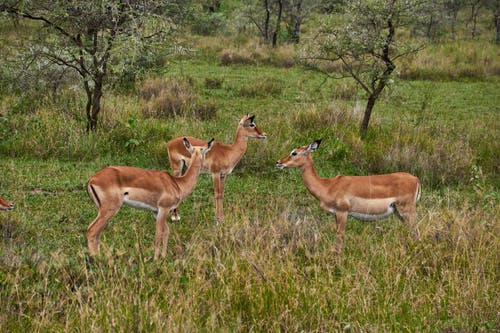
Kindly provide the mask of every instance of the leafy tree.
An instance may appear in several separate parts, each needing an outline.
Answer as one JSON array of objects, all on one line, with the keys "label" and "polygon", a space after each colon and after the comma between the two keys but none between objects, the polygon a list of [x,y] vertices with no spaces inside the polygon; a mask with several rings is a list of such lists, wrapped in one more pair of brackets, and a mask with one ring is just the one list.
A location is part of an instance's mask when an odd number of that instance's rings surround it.
[{"label": "leafy tree", "polygon": [[[418,51],[424,46],[414,45],[397,34],[397,30],[409,25],[425,11],[427,2],[416,0],[374,0],[370,1],[362,0],[353,0],[346,3],[346,16],[347,20],[343,26],[338,29],[332,21],[326,21],[320,32],[314,40],[310,49],[306,50],[306,57],[314,67],[335,78],[353,77],[366,93],[368,98],[360,128],[360,134],[362,138],[366,137],[367,130],[374,105],[387,85],[396,67],[396,60]],[[328,73],[322,69],[322,62],[331,62],[340,63],[340,73]]]},{"label": "leafy tree", "polygon": [[22,0],[6,0],[0,3],[0,12],[8,12],[17,19],[21,18],[35,21],[41,23],[36,26],[37,33],[30,49],[30,55],[34,58],[42,58],[56,65],[74,70],[79,76],[86,95],[86,106],[87,130],[95,130],[98,123],[98,116],[101,109],[101,99],[103,95],[105,85],[109,82],[108,78],[113,55],[120,56],[131,53],[134,48],[140,49],[149,42],[156,37],[164,36],[172,22],[165,14],[165,2],[158,0],[101,0],[91,1],[83,0],[63,1],[41,0],[36,1]]}]

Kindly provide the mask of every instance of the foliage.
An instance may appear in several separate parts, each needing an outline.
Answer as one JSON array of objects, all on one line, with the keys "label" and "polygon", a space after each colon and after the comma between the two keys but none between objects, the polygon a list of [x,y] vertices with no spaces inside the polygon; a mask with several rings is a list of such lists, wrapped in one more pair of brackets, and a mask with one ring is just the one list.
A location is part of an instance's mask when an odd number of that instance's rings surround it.
[{"label": "foliage", "polygon": [[331,20],[326,22],[312,45],[314,50],[306,51],[305,58],[313,60],[309,63],[317,67],[316,62],[337,62],[341,63],[340,72],[332,73],[332,77],[343,77],[348,76],[354,78],[368,96],[364,117],[360,127],[361,137],[365,138],[371,115],[372,109],[390,78],[392,73],[396,67],[395,61],[399,58],[415,52],[421,47],[414,46],[402,39],[397,39],[396,31],[410,23],[415,17],[419,17],[425,7],[422,0],[408,1],[393,1],[350,1],[345,8],[347,20],[343,27],[337,29]]},{"label": "foliage", "polygon": [[101,99],[108,75],[108,69],[112,56],[125,46],[129,51],[136,49],[140,45],[144,45],[143,39],[166,34],[167,28],[162,11],[161,2],[153,0],[149,1],[133,1],[125,3],[120,1],[110,0],[97,3],[86,1],[74,1],[69,4],[51,1],[39,1],[35,2],[25,1],[7,1],[2,4],[0,10],[10,13],[18,17],[40,22],[36,29],[35,39],[31,41],[29,51],[24,53],[25,63],[37,64],[44,61],[51,65],[73,70],[78,74],[87,97],[86,109],[87,129],[92,130],[96,129],[98,116],[101,108]]},{"label": "foliage", "polygon": [[[360,141],[357,126],[363,116],[364,99],[354,80],[325,80],[324,75],[300,66],[282,67],[272,51],[249,38],[233,40],[227,36],[185,37],[198,52],[170,57],[161,52],[145,55],[145,62],[130,63],[139,70],[127,89],[107,91],[102,100],[101,121],[95,132],[85,133],[85,118],[79,113],[87,98],[65,83],[58,86],[56,99],[13,88],[3,81],[0,93],[0,194],[16,202],[14,211],[0,213],[0,332],[106,331],[285,331],[490,332],[498,330],[498,256],[500,249],[499,199],[499,87],[493,31],[473,39],[458,19],[457,38],[470,38],[460,42],[445,38],[398,64],[397,74],[380,95],[366,139]],[[266,141],[249,140],[247,152],[226,181],[225,206],[230,212],[222,225],[213,222],[212,178],[202,175],[195,190],[181,206],[183,221],[169,224],[171,233],[167,259],[152,262],[155,223],[150,213],[124,208],[107,226],[102,236],[102,254],[91,259],[87,254],[84,232],[98,212],[85,191],[86,180],[97,170],[108,165],[128,165],[151,169],[169,170],[166,143],[172,136],[191,135],[231,143],[238,120],[246,113],[255,114],[258,125],[269,135]],[[324,177],[410,170],[422,181],[422,196],[417,205],[421,241],[412,240],[409,228],[393,217],[370,224],[349,219],[344,254],[335,254],[335,225],[305,188],[298,170],[277,171],[275,161],[296,147],[322,137],[324,141],[313,157],[319,174]],[[171,102],[184,101],[183,114],[150,114],[143,109],[164,93]],[[221,67],[219,55],[224,49],[252,56],[253,62]],[[10,50],[5,40],[16,41],[9,27],[1,26],[0,50]],[[210,118],[204,119],[193,113],[206,104]],[[239,7],[240,1],[223,2],[223,6]],[[282,54],[294,55],[294,47],[285,47]],[[1,60],[3,73],[9,73],[9,65]],[[466,75],[461,67],[482,75]],[[314,24],[304,28],[315,35]],[[406,28],[400,33],[411,36]]]}]

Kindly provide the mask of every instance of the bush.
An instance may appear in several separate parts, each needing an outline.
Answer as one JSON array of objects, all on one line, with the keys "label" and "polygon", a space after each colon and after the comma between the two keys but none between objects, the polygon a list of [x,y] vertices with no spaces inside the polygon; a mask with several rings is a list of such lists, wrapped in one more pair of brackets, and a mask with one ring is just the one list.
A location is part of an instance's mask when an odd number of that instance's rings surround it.
[{"label": "bush", "polygon": [[203,119],[207,119],[211,118],[215,115],[217,108],[216,104],[212,102],[205,103],[200,103],[200,99],[194,88],[195,84],[191,78],[181,78],[179,79],[173,78],[166,80],[158,78],[154,78],[146,80],[140,89],[139,94],[142,99],[146,102],[141,111],[145,117],[163,118],[179,116],[188,116],[197,117]]},{"label": "bush", "polygon": [[223,78],[219,78],[211,77],[209,78],[205,78],[205,87],[209,89],[218,89],[222,88],[222,87],[224,80]]},{"label": "bush", "polygon": [[193,33],[204,36],[213,35],[218,32],[223,31],[227,24],[225,16],[221,13],[213,13],[209,14],[203,13],[198,13],[192,25],[191,30]]}]

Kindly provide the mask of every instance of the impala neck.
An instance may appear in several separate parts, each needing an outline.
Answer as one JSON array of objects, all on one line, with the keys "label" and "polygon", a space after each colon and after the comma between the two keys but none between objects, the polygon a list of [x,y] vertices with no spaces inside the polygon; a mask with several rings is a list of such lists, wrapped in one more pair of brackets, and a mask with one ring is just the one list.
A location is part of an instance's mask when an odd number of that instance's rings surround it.
[{"label": "impala neck", "polygon": [[311,158],[308,158],[306,163],[301,166],[300,167],[304,184],[312,195],[318,199],[319,199],[322,193],[325,193],[325,185],[322,178],[317,174],[314,164]]},{"label": "impala neck", "polygon": [[238,127],[233,144],[231,146],[231,150],[235,153],[235,157],[234,155],[236,161],[239,161],[244,154],[247,148],[248,138],[248,137],[242,133],[241,127]]},{"label": "impala neck", "polygon": [[197,184],[197,180],[201,171],[202,166],[202,162],[201,153],[198,151],[196,151],[191,158],[191,162],[188,167],[186,171],[183,176],[177,177],[173,177],[175,178],[180,189],[182,198],[184,198],[192,192]]}]

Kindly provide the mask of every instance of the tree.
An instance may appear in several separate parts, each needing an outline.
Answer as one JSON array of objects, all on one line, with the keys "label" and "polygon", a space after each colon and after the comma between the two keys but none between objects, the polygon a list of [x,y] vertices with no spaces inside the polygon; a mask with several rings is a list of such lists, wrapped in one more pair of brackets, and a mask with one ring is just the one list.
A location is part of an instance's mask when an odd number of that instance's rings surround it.
[{"label": "tree", "polygon": [[164,34],[168,23],[164,14],[161,0],[112,0],[90,1],[84,0],[62,1],[40,0],[36,1],[20,0],[7,0],[0,3],[0,12],[7,12],[18,18],[22,18],[40,22],[37,28],[37,36],[33,43],[31,56],[38,58],[43,58],[59,66],[77,71],[86,95],[86,105],[87,131],[95,130],[97,126],[99,113],[101,109],[101,100],[108,76],[110,63],[114,54],[130,49],[134,45],[144,45],[146,41]]},{"label": "tree", "polygon": [[290,40],[295,43],[299,43],[301,29],[301,25],[310,12],[315,8],[320,6],[315,1],[311,0],[253,0],[247,2],[246,6],[242,9],[242,16],[256,27],[265,43],[276,47],[278,43],[278,37],[280,36],[282,23],[286,24]]},{"label": "tree", "polygon": [[445,9],[447,10],[451,25],[451,31],[453,40],[454,39],[456,39],[456,30],[458,14],[460,10],[464,7],[465,1],[466,0],[445,0],[444,3]]},{"label": "tree", "polygon": [[470,7],[470,16],[468,21],[467,26],[470,22],[472,25],[471,33],[473,38],[476,38],[479,33],[477,26],[478,21],[479,13],[481,9],[484,4],[484,0],[468,0],[467,2]]},{"label": "tree", "polygon": [[[397,30],[408,25],[424,11],[426,2],[417,0],[374,0],[370,1],[360,0],[351,0],[346,5],[346,22],[339,30],[331,21],[327,21],[313,42],[312,49],[307,50],[306,58],[311,61],[313,66],[330,76],[336,78],[353,77],[366,93],[368,98],[360,128],[360,137],[365,138],[374,105],[387,85],[396,67],[396,60],[422,49],[422,45],[415,45],[402,39],[396,34]],[[335,62],[341,64],[339,73],[328,73],[320,68],[323,62]]]},{"label": "tree", "polygon": [[486,2],[486,7],[492,11],[493,15],[493,23],[496,33],[495,43],[500,44],[500,1],[496,0],[485,0]]}]

